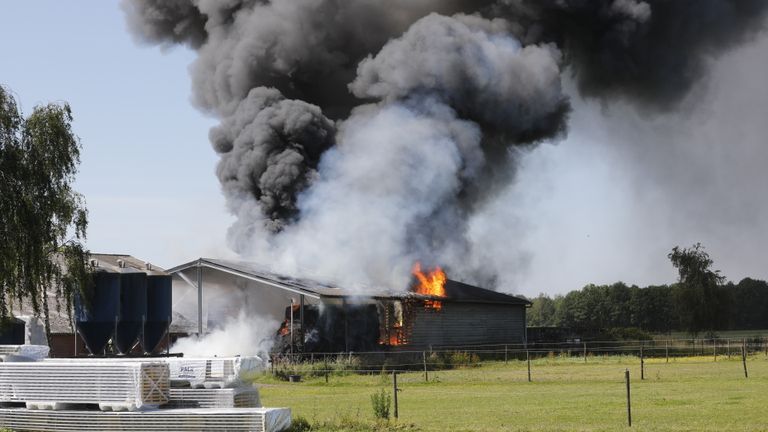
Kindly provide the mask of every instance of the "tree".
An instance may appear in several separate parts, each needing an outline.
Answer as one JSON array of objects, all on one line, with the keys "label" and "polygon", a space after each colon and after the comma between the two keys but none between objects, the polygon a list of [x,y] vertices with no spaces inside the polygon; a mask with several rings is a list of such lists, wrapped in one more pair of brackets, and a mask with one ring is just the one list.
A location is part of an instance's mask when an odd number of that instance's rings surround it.
[{"label": "tree", "polygon": [[681,248],[676,245],[668,255],[674,267],[678,269],[679,279],[674,289],[681,327],[694,335],[703,330],[715,331],[722,323],[726,306],[725,292],[718,287],[726,280],[718,270],[711,270],[713,262],[700,243],[696,243],[690,248]]},{"label": "tree", "polygon": [[0,323],[10,318],[14,302],[29,302],[37,315],[43,314],[47,334],[50,334],[48,290],[54,290],[57,309],[64,303],[70,311],[74,292],[88,286],[87,252],[83,245],[86,236],[87,216],[83,197],[72,188],[80,157],[80,144],[71,127],[73,118],[68,104],[51,104],[35,107],[28,117],[24,118],[13,95],[0,85]]},{"label": "tree", "polygon": [[539,327],[553,326],[555,317],[556,307],[555,301],[545,294],[541,293],[538,297],[532,299],[532,304],[527,313],[528,326]]}]

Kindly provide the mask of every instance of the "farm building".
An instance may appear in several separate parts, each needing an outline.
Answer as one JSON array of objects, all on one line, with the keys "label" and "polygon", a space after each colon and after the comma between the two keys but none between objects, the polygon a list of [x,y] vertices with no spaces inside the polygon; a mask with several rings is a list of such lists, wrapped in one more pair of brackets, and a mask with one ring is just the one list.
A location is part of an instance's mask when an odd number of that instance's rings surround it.
[{"label": "farm building", "polygon": [[276,325],[271,334],[277,336],[276,349],[286,351],[325,352],[381,350],[404,347],[415,348],[524,343],[526,339],[526,309],[531,303],[524,299],[447,279],[443,280],[441,292],[425,292],[415,288],[410,292],[366,292],[365,297],[351,290],[310,280],[287,277],[268,272],[252,263],[214,259],[201,258],[167,270],[173,277],[174,318],[197,324],[196,332],[203,334],[244,309],[252,316],[268,318]]},{"label": "farm building", "polygon": [[[89,354],[83,337],[75,331],[77,315],[75,311],[67,310],[66,305],[62,302],[57,305],[57,295],[53,289],[47,291],[49,309],[49,318],[51,334],[50,339],[46,338],[42,317],[36,317],[30,304],[26,302],[16,306],[12,311],[15,316],[24,321],[21,337],[13,343],[23,343],[43,345],[50,345],[50,356],[55,357],[71,357]],[[89,259],[101,270],[122,267],[127,271],[148,272],[161,275],[166,273],[162,269],[129,255],[123,254],[91,254]],[[169,344],[181,337],[194,332],[194,326],[180,318],[157,330],[160,341],[154,351],[158,353],[166,350]],[[105,325],[111,328],[120,325],[110,317],[111,323]],[[132,351],[138,354],[142,353],[137,346]],[[148,321],[148,316],[143,316],[144,321]],[[142,333],[142,338],[147,335]]]}]

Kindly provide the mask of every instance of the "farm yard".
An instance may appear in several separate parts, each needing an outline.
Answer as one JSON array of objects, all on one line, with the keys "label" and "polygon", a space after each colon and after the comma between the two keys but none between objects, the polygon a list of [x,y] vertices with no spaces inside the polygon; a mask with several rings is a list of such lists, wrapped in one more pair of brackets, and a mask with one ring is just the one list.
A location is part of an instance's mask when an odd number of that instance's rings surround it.
[{"label": "farm yard", "polygon": [[436,431],[595,431],[628,430],[624,372],[628,369],[631,375],[632,431],[683,431],[768,430],[768,359],[763,352],[746,356],[749,378],[745,378],[741,355],[719,356],[716,361],[710,356],[645,359],[644,381],[640,379],[640,358],[633,356],[588,356],[586,362],[579,356],[552,355],[531,361],[532,382],[528,382],[526,361],[517,360],[484,362],[479,366],[429,372],[427,383],[423,372],[414,371],[398,374],[399,419],[375,420],[370,396],[383,389],[391,395],[393,382],[391,372],[366,375],[335,373],[329,377],[304,375],[301,382],[291,383],[279,380],[271,374],[255,376],[253,381],[259,384],[263,403],[268,406],[290,406],[295,419],[301,417],[308,423],[296,422],[294,430],[332,431],[393,430]]}]

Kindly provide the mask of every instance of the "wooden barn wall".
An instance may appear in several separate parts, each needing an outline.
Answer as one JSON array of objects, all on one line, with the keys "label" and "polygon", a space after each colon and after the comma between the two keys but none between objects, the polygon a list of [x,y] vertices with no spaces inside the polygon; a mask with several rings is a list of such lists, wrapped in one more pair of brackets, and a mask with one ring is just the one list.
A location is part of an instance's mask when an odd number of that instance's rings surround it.
[{"label": "wooden barn wall", "polygon": [[468,345],[524,343],[526,334],[525,305],[508,305],[461,303],[443,302],[443,308],[439,311],[418,308],[414,317],[413,329],[410,340],[412,346]]}]

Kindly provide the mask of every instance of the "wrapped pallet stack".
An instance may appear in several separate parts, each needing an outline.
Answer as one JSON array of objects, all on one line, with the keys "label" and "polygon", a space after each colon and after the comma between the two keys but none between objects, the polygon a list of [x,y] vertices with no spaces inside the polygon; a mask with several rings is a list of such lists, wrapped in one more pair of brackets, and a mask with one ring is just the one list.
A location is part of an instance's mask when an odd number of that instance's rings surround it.
[{"label": "wrapped pallet stack", "polygon": [[[290,410],[286,408],[262,408],[257,388],[243,382],[240,378],[258,359],[236,358],[184,359],[183,358],[108,358],[23,360],[0,363],[0,428],[7,428],[19,432],[52,432],[82,430],[114,431],[245,432],[279,432],[289,427],[291,422]],[[0,352],[19,352],[18,348],[0,348]]]}]

